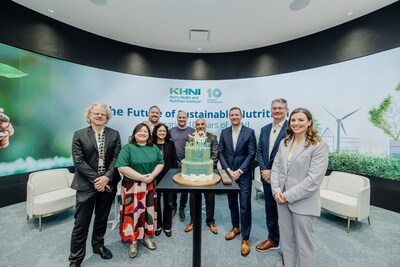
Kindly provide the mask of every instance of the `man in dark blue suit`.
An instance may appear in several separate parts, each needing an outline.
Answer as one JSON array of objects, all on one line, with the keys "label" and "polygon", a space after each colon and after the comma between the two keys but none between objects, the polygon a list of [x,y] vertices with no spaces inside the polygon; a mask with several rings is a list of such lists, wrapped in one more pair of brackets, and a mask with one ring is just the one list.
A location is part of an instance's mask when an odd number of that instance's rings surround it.
[{"label": "man in dark blue suit", "polygon": [[[242,233],[242,240],[241,253],[244,257],[250,253],[250,241],[249,239],[251,227],[251,207],[252,173],[251,167],[255,157],[256,151],[256,140],[254,130],[241,124],[242,114],[240,108],[234,107],[229,110],[229,115],[232,126],[223,130],[221,133],[218,151],[222,168],[227,170],[230,175],[237,183],[240,188],[240,193],[228,193],[228,201],[231,214],[232,229],[225,237],[226,240],[232,240],[240,233]],[[240,214],[239,212],[238,195],[240,204]]]},{"label": "man in dark blue suit", "polygon": [[279,145],[281,141],[286,135],[287,122],[286,117],[288,111],[286,99],[281,98],[273,100],[271,104],[271,111],[273,122],[263,127],[261,130],[257,151],[257,160],[260,168],[264,193],[265,203],[266,222],[268,233],[268,238],[256,246],[256,250],[260,252],[264,252],[275,249],[279,249],[279,242],[280,238],[279,231],[277,207],[276,201],[274,200],[271,189],[270,171],[272,167],[274,159],[278,151]]}]

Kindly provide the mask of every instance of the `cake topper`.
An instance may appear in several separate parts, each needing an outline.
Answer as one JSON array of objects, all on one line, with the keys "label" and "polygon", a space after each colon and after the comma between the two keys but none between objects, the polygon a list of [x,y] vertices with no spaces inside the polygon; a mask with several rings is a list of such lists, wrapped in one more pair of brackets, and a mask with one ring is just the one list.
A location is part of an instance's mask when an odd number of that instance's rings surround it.
[{"label": "cake topper", "polygon": [[195,131],[194,133],[190,134],[189,135],[189,140],[195,145],[203,145],[207,143],[207,137],[205,132],[203,131]]}]

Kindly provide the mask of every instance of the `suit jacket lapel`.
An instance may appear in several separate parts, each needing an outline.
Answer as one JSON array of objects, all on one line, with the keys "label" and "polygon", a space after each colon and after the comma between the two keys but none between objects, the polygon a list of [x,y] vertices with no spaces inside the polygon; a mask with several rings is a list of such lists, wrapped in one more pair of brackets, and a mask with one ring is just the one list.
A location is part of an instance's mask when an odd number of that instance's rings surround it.
[{"label": "suit jacket lapel", "polygon": [[266,153],[268,160],[269,161],[270,161],[269,148],[271,145],[275,146],[276,145],[272,144],[269,143],[270,137],[271,132],[273,123],[270,123],[269,125],[268,123],[265,134],[265,138],[264,143],[267,144],[266,149]]},{"label": "suit jacket lapel", "polygon": [[[286,134],[286,130],[287,122],[286,120],[284,124],[283,124],[280,132],[276,139],[274,145],[273,143],[273,147],[271,151],[276,150],[279,145],[280,142],[277,140],[280,140],[284,138]],[[271,127],[272,129],[272,125],[271,123]]]},{"label": "suit jacket lapel", "polygon": [[90,127],[88,127],[88,131],[87,132],[88,136],[96,150],[98,151],[97,140],[96,142],[95,134],[94,130]]},{"label": "suit jacket lapel", "polygon": [[[296,148],[296,150],[294,152],[288,165],[287,172],[288,172],[293,164],[293,163],[296,159],[306,148],[304,147],[305,143],[305,138],[303,138]],[[289,147],[289,151],[290,149],[292,142],[291,143]]]},{"label": "suit jacket lapel", "polygon": [[232,127],[228,128],[227,132],[228,136],[227,137],[228,144],[230,144],[229,148],[230,146],[232,149],[232,155],[233,153],[234,155],[235,151],[233,147],[232,131]]},{"label": "suit jacket lapel", "polygon": [[242,124],[241,128],[240,132],[239,132],[237,140],[236,147],[235,151],[237,151],[239,146],[241,142],[241,140],[246,131],[246,127],[243,125]]},{"label": "suit jacket lapel", "polygon": [[286,175],[288,171],[288,159],[290,148],[292,144],[293,140],[292,140],[288,142],[287,146],[283,146],[280,148],[284,149],[282,151],[282,162],[283,160],[282,164],[284,168]]},{"label": "suit jacket lapel", "polygon": [[110,136],[109,137],[109,132],[107,127],[104,127],[105,140],[104,147],[104,156],[106,155],[107,149],[108,146],[107,146]]}]

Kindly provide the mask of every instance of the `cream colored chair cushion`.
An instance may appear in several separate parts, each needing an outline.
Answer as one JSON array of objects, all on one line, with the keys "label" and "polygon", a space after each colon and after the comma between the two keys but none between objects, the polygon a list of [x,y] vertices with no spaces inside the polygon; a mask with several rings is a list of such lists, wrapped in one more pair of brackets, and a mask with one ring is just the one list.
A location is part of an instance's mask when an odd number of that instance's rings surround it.
[{"label": "cream colored chair cushion", "polygon": [[28,218],[39,217],[39,228],[41,231],[41,217],[50,215],[74,207],[76,202],[76,191],[70,187],[73,176],[68,169],[62,168],[64,169],[55,169],[36,172],[31,173],[27,185],[27,212]]},{"label": "cream colored chair cushion", "polygon": [[334,191],[326,190],[321,190],[321,205],[324,209],[329,211],[333,211],[338,214],[345,215],[351,217],[357,217],[357,198],[340,193]]},{"label": "cream colored chair cushion", "polygon": [[330,176],[325,176],[320,188],[321,204],[321,208],[337,215],[348,219],[348,225],[347,230],[349,232],[350,220],[361,220],[367,217],[370,224],[370,183],[368,178],[358,175],[342,172],[333,171]]},{"label": "cream colored chair cushion", "polygon": [[58,212],[66,209],[67,208],[75,206],[76,200],[76,190],[69,188],[62,189],[38,195],[34,197],[34,202],[33,215],[43,215]]}]

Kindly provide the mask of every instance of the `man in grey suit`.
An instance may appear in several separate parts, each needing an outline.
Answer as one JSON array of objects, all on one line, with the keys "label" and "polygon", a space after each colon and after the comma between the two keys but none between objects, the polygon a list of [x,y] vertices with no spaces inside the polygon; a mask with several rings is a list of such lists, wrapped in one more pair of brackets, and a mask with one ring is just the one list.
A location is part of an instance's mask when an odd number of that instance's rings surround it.
[{"label": "man in grey suit", "polygon": [[268,233],[268,238],[256,246],[256,250],[260,252],[264,252],[275,249],[279,249],[279,242],[280,238],[279,231],[277,205],[273,197],[271,189],[270,173],[274,159],[278,150],[280,142],[286,135],[287,122],[286,117],[288,111],[287,102],[284,98],[273,99],[271,106],[271,111],[273,122],[263,127],[261,130],[257,151],[257,160],[260,168],[264,193],[265,205],[266,222]]},{"label": "man in grey suit", "polygon": [[72,144],[72,153],[75,170],[75,174],[71,187],[77,190],[76,197],[76,206],[75,221],[71,239],[71,246],[69,260],[71,266],[80,266],[85,256],[86,248],[86,241],[93,212],[93,210],[95,214],[91,244],[93,249],[93,253],[98,254],[104,259],[112,259],[112,253],[104,245],[104,236],[106,231],[109,212],[117,190],[117,185],[120,179],[120,175],[115,168],[115,164],[121,147],[120,135],[117,131],[105,126],[111,116],[111,110],[107,105],[101,104],[96,102],[90,106],[85,113],[86,120],[90,125],[89,127],[79,130],[74,133]]},{"label": "man in grey suit", "polygon": [[[196,133],[201,132],[206,133],[206,142],[210,144],[210,157],[213,162],[213,169],[217,169],[218,157],[218,145],[217,136],[206,131],[206,124],[207,126],[205,119],[200,118],[195,121]],[[206,208],[206,223],[213,234],[217,234],[218,232],[217,228],[215,225],[214,213],[215,209],[215,193],[204,193]],[[190,197],[190,214],[191,220],[189,224],[185,227],[185,232],[189,232],[193,230],[193,216],[192,212],[193,210],[194,196],[191,192]],[[188,139],[193,138],[189,134]]]},{"label": "man in grey suit", "polygon": [[[240,188],[240,193],[228,193],[228,202],[231,215],[232,229],[225,237],[226,240],[232,240],[240,233],[242,233],[242,241],[241,252],[242,256],[247,256],[250,252],[250,240],[249,240],[251,228],[251,202],[252,180],[252,172],[251,167],[255,157],[256,151],[256,140],[254,130],[253,130],[241,124],[242,114],[240,108],[234,107],[229,110],[229,115],[232,126],[222,130],[218,148],[218,154],[222,168],[227,170],[229,174],[236,182]],[[239,211],[238,196],[240,204],[240,213]]]},{"label": "man in grey suit", "polygon": [[319,191],[320,185],[325,175],[328,163],[329,149],[327,144],[322,142],[313,125],[314,124],[311,113],[307,109],[301,108],[296,108],[291,114],[289,120],[289,126],[286,137],[281,143],[277,154],[275,158],[271,172],[271,186],[274,197],[278,204],[279,224],[281,239],[281,246],[283,253],[285,266],[290,267],[305,266],[310,267],[315,265],[314,238],[314,225],[316,217],[320,215],[321,208]]}]

